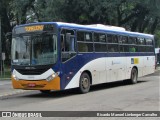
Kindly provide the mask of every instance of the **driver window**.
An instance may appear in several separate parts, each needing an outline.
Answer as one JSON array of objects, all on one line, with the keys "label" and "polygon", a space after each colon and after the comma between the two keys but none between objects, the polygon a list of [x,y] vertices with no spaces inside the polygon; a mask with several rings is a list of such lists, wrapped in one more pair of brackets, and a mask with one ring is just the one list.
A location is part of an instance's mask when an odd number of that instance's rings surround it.
[{"label": "driver window", "polygon": [[65,29],[61,30],[61,54],[62,62],[64,62],[76,55],[76,46],[75,42],[76,44],[75,39],[75,32],[72,30]]},{"label": "driver window", "polygon": [[75,37],[70,37],[70,49],[68,49],[72,52],[75,52]]}]

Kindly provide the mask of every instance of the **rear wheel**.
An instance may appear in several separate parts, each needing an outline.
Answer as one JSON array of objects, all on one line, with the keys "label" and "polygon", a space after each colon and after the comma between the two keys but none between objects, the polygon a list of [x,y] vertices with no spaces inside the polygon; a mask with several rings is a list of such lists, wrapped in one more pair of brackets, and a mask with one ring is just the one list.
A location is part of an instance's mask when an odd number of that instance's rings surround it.
[{"label": "rear wheel", "polygon": [[132,68],[131,75],[131,76],[130,80],[129,80],[131,84],[136,84],[137,83],[138,73],[138,72],[136,68]]},{"label": "rear wheel", "polygon": [[90,76],[85,72],[81,74],[79,85],[79,89],[80,93],[85,93],[89,92],[90,88]]}]

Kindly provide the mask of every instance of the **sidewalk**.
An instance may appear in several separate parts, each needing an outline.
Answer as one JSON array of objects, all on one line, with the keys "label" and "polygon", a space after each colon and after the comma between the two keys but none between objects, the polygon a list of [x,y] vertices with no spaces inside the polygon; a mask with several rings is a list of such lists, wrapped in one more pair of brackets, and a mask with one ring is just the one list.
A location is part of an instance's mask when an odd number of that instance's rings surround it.
[{"label": "sidewalk", "polygon": [[156,69],[156,71],[160,70],[160,66],[157,66]]},{"label": "sidewalk", "polygon": [[11,81],[11,78],[0,78],[0,81]]},{"label": "sidewalk", "polygon": [[9,84],[10,85],[11,85],[11,81],[9,80],[4,80],[0,81],[0,86]]}]

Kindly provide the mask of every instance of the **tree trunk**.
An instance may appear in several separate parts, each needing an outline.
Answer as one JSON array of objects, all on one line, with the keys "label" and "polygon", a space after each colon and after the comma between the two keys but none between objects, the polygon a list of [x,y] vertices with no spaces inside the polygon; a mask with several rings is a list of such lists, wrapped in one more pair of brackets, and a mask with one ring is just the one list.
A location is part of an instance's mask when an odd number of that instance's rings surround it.
[{"label": "tree trunk", "polygon": [[131,27],[131,31],[136,31],[137,29],[138,23],[138,19],[135,19],[135,20],[132,25]]},{"label": "tree trunk", "polygon": [[144,23],[142,27],[140,28],[142,29],[139,31],[143,33],[147,27],[149,23],[149,19],[147,19]]},{"label": "tree trunk", "polygon": [[160,18],[156,17],[151,27],[150,33],[153,34],[154,34],[159,21],[159,19]]},{"label": "tree trunk", "polygon": [[10,57],[10,52],[6,52],[9,50],[10,50],[11,46],[6,46],[6,34],[7,32],[11,32],[12,30],[12,28],[10,24],[10,21],[7,14],[7,8],[5,7],[3,7],[3,4],[1,10],[4,12],[1,12],[1,16],[2,24],[1,29],[2,27],[2,33],[1,31],[2,35],[1,34],[2,42],[2,52],[5,52],[6,56],[6,63],[9,64],[10,64],[9,55]]}]

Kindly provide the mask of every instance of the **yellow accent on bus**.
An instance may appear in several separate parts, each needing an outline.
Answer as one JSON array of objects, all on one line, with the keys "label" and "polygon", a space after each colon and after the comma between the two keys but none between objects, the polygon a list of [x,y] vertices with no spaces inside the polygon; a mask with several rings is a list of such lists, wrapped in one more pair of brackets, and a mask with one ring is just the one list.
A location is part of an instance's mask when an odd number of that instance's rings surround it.
[{"label": "yellow accent on bus", "polygon": [[[50,81],[49,82],[45,80],[32,80],[34,81],[26,80],[16,80],[12,77],[11,76],[12,84],[14,89],[18,89],[33,90],[60,90],[60,77],[57,77]],[[29,84],[34,84],[34,86],[29,86]]]},{"label": "yellow accent on bus", "polygon": [[25,30],[28,32],[38,31],[42,31],[44,27],[44,25],[37,25],[35,26],[29,26],[25,27]]},{"label": "yellow accent on bus", "polygon": [[134,58],[134,64],[139,64],[139,58]]}]

